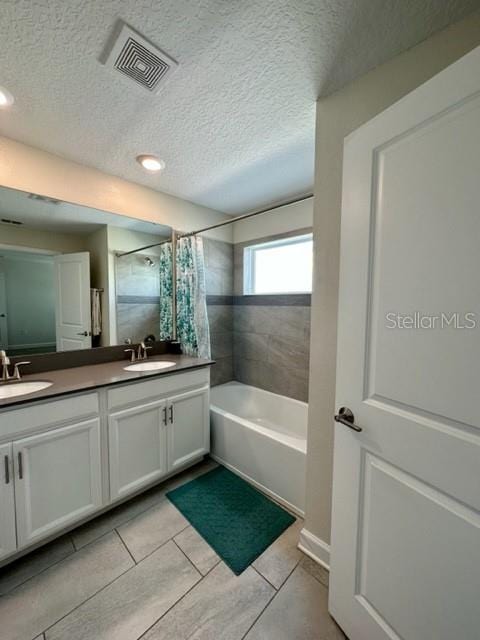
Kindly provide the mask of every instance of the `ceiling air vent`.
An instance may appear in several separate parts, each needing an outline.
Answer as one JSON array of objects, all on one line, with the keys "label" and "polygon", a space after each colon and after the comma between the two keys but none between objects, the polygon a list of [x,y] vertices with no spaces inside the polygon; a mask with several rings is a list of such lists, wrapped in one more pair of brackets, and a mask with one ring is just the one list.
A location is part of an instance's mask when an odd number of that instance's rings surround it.
[{"label": "ceiling air vent", "polygon": [[119,33],[113,43],[105,61],[106,65],[130,78],[147,90],[151,93],[156,93],[165,80],[178,67],[177,63],[166,54],[154,46],[126,24],[122,23]]},{"label": "ceiling air vent", "polygon": [[15,220],[3,218],[1,218],[0,221],[2,224],[17,225],[23,225],[23,222]]},{"label": "ceiling air vent", "polygon": [[37,201],[43,202],[54,205],[60,205],[62,201],[60,200],[45,196],[33,193],[29,193],[27,198]]}]

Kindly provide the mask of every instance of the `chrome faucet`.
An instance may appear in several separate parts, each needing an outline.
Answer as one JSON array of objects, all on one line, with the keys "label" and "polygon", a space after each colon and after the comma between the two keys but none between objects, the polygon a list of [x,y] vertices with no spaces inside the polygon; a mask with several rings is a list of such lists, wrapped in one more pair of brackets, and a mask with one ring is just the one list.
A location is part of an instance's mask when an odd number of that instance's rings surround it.
[{"label": "chrome faucet", "polygon": [[0,363],[2,367],[1,376],[1,380],[4,381],[8,381],[11,377],[9,371],[10,362],[10,358],[7,356],[5,351],[1,349],[0,354]]},{"label": "chrome faucet", "polygon": [[6,354],[5,350],[0,350],[0,365],[2,366],[1,377],[1,381],[5,382],[9,380],[21,380],[21,376],[19,367],[25,365],[31,364],[31,361],[26,361],[18,362],[14,364],[14,371],[12,376],[9,372],[9,367],[11,364],[10,358]]},{"label": "chrome faucet", "polygon": [[153,348],[149,346],[146,346],[144,341],[141,341],[138,347],[137,355],[137,359],[147,359],[147,350],[149,350]]},{"label": "chrome faucet", "polygon": [[130,360],[132,363],[136,361],[135,349],[131,348],[127,349],[124,349],[125,353],[130,353]]}]

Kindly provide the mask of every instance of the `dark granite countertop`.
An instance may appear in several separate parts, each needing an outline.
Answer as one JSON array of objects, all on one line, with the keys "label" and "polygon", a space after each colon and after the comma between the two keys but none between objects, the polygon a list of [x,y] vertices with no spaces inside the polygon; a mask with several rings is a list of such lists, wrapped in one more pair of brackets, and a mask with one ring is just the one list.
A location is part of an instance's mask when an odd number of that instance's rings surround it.
[{"label": "dark granite countertop", "polygon": [[[37,392],[6,399],[0,399],[0,409],[20,405],[38,400],[42,400],[124,383],[149,379],[174,374],[178,372],[190,370],[212,365],[215,361],[181,355],[165,354],[149,358],[146,362],[163,360],[175,362],[175,367],[156,371],[136,372],[123,370],[131,363],[127,360],[111,362],[50,371],[22,376],[22,382],[35,381],[48,381],[54,383],[49,387]],[[14,381],[6,384],[15,384]]]}]

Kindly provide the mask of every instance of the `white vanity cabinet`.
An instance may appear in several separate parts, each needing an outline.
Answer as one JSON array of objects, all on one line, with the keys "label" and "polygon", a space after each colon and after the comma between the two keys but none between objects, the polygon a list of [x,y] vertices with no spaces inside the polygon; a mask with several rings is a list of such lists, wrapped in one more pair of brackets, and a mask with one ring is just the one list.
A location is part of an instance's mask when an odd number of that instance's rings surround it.
[{"label": "white vanity cabinet", "polygon": [[200,368],[152,378],[143,378],[124,384],[55,399],[39,401],[0,411],[0,565],[32,546],[63,532],[134,493],[199,460],[209,451],[209,368]]},{"label": "white vanity cabinet", "polygon": [[0,559],[13,553],[16,549],[15,507],[13,478],[12,473],[12,445],[9,443],[0,446],[1,475],[0,486]]},{"label": "white vanity cabinet", "polygon": [[110,414],[108,419],[109,447],[110,494],[112,501],[130,494],[164,476],[167,472],[167,451],[166,416],[167,408],[165,399],[160,401],[144,403]]},{"label": "white vanity cabinet", "polygon": [[205,387],[179,394],[169,398],[167,416],[169,425],[168,436],[168,450],[169,472],[181,467],[209,451],[210,430],[209,425],[209,387]]},{"label": "white vanity cabinet", "polygon": [[101,462],[100,439],[100,421],[98,417],[13,442],[13,457],[15,472],[15,495],[18,543],[20,547],[30,544],[88,516],[102,506]]},{"label": "white vanity cabinet", "polygon": [[209,451],[209,370],[202,369],[112,389],[108,393],[109,414],[108,418],[110,493],[111,500],[117,500],[139,490],[166,475],[199,459]]}]

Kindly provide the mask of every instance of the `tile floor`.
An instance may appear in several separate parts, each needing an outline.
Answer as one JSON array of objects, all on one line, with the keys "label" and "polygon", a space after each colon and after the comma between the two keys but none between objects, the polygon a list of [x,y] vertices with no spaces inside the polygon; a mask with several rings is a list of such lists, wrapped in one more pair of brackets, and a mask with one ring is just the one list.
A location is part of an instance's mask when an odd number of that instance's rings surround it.
[{"label": "tile floor", "polygon": [[344,635],[327,613],[328,573],[301,553],[296,546],[302,523],[299,519],[279,538],[240,576],[235,576],[164,495],[167,491],[212,468],[216,464],[208,460],[202,463],[8,566],[0,570],[0,635],[2,640],[243,640],[344,640]]}]

